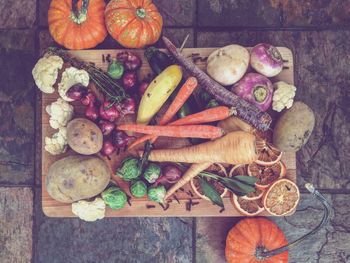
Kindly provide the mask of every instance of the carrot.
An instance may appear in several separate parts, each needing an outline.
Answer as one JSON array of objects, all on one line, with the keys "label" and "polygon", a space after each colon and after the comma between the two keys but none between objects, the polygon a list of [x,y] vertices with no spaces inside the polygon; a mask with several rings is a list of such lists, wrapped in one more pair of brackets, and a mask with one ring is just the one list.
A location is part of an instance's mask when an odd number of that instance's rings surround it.
[{"label": "carrot", "polygon": [[196,163],[191,165],[188,169],[183,175],[178,182],[171,187],[167,192],[164,199],[165,200],[171,196],[173,194],[180,188],[186,184],[193,178],[198,175],[198,174],[211,166],[213,164],[210,162],[207,162],[203,163]]},{"label": "carrot", "polygon": [[200,144],[177,149],[166,149],[152,150],[149,157],[149,161],[164,162],[200,163],[209,162],[216,163],[239,164],[249,164],[257,160],[256,138],[253,134],[241,131],[234,131],[218,139]]},{"label": "carrot", "polygon": [[180,89],[178,93],[167,110],[165,114],[164,114],[159,122],[159,125],[163,125],[168,124],[168,123],[176,114],[186,101],[192,93],[197,86],[198,84],[196,78],[192,77],[191,77],[189,78],[188,78]]},{"label": "carrot", "polygon": [[224,134],[222,129],[214,126],[206,125],[198,125],[176,126],[152,126],[133,124],[125,124],[118,126],[118,130],[129,131],[139,133],[149,134],[153,135],[162,136],[182,138],[200,138],[213,139],[221,137]]},{"label": "carrot", "polygon": [[216,99],[220,102],[224,104],[235,108],[236,112],[234,113],[239,117],[248,122],[258,129],[264,131],[268,130],[272,120],[270,115],[266,113],[261,111],[256,107],[248,102],[244,100],[228,90],[212,79],[196,66],[192,61],[187,59],[179,52],[171,41],[167,38],[163,36],[162,38],[165,45],[168,50],[184,69],[191,75],[196,77],[200,86],[203,88]]},{"label": "carrot", "polygon": [[[172,126],[189,125],[201,124],[211,122],[223,120],[227,118],[232,115],[232,110],[227,107],[223,106],[217,106],[219,107],[212,108],[193,114],[187,116],[183,118],[177,120],[169,124],[170,125]],[[155,141],[159,137],[155,136],[146,135],[139,138],[134,142],[130,145],[128,149],[130,149],[134,147],[139,144],[151,139],[153,144]]]}]

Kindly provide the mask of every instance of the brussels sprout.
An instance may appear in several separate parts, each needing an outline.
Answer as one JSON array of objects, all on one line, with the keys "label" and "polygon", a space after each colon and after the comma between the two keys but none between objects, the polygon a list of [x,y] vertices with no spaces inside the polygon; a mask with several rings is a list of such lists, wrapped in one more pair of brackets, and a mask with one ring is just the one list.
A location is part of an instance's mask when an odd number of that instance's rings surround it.
[{"label": "brussels sprout", "polygon": [[144,173],[143,176],[149,183],[154,183],[159,177],[161,172],[161,168],[157,165],[152,163],[150,164],[149,164]]},{"label": "brussels sprout", "polygon": [[164,186],[159,186],[157,187],[153,187],[149,188],[148,192],[148,196],[149,200],[161,203],[164,203],[164,198],[166,194],[166,190]]},{"label": "brussels sprout", "polygon": [[114,61],[111,62],[108,67],[107,72],[110,77],[116,80],[121,78],[124,72],[124,67],[122,63],[114,60]]},{"label": "brussels sprout", "polygon": [[133,196],[138,198],[141,197],[145,196],[147,193],[147,187],[145,183],[143,181],[139,180],[131,184],[130,189],[130,191]]},{"label": "brussels sprout", "polygon": [[116,175],[121,177],[126,181],[130,181],[137,178],[141,175],[141,171],[139,163],[139,161],[137,158],[129,157],[131,158],[126,158],[122,163],[122,164],[121,168],[117,169],[116,174]]},{"label": "brussels sprout", "polygon": [[127,201],[127,197],[124,191],[118,187],[113,186],[109,188],[102,192],[101,196],[104,201],[110,208],[115,209],[120,209],[124,207]]}]

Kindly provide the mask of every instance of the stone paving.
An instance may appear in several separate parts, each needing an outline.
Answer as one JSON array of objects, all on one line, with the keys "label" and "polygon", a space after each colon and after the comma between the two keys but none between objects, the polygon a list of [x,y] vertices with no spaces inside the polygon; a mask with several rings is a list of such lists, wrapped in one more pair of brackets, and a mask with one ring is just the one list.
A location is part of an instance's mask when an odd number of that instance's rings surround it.
[{"label": "stone paving", "polygon": [[[54,44],[48,32],[47,15],[49,0],[6,1],[0,0],[0,243],[0,263],[35,262],[179,262],[217,263],[224,262],[224,246],[226,233],[240,218],[159,218],[107,219],[90,224],[74,219],[55,219],[45,217],[41,211],[40,194],[40,144],[41,140],[39,120],[40,95],[36,90],[31,75],[31,69],[41,51]],[[316,113],[316,127],[307,145],[297,154],[298,166],[298,184],[304,193],[297,211],[293,216],[282,218],[272,218],[285,232],[289,240],[294,240],[316,225],[323,215],[319,204],[306,193],[302,186],[306,181],[311,182],[325,193],[335,209],[335,215],[328,227],[303,243],[290,253],[290,262],[350,262],[350,211],[348,207],[350,200],[350,92],[350,0],[300,0],[267,0],[255,1],[233,0],[154,0],[165,19],[164,35],[170,36],[179,45],[187,34],[191,34],[187,47],[200,47],[219,46],[234,43],[250,46],[262,41],[291,48],[295,57],[295,82],[298,89],[298,99],[305,101]],[[110,37],[97,48],[115,48],[119,47]]]}]

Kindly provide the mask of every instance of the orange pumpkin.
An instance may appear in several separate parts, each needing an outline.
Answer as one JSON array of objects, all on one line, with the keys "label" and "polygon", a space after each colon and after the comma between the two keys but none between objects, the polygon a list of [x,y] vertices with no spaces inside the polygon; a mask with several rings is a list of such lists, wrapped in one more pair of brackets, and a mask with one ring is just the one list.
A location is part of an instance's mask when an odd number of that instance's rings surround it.
[{"label": "orange pumpkin", "polygon": [[284,246],[288,243],[282,230],[273,222],[265,218],[247,218],[242,220],[229,231],[226,241],[225,255],[228,262],[229,263],[288,263],[288,251],[283,252],[280,254],[267,258],[257,258],[259,257],[255,254],[260,247],[269,251]]},{"label": "orange pumpkin", "polygon": [[147,45],[150,45],[156,42],[159,38],[161,33],[163,22],[162,18],[156,7],[151,0],[113,0],[108,3],[105,13],[105,17],[107,29],[111,36],[124,47],[131,48],[141,48]]},{"label": "orange pumpkin", "polygon": [[107,35],[107,31],[105,27],[104,18],[105,3],[104,0],[52,0],[48,13],[48,21],[50,33],[56,42],[69,49],[82,49],[93,48],[104,40]]}]

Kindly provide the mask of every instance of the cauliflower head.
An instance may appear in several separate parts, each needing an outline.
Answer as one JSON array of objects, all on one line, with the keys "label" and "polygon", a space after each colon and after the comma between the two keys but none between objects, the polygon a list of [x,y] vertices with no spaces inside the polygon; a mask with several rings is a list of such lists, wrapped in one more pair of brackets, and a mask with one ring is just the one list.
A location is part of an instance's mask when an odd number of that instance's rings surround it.
[{"label": "cauliflower head", "polygon": [[86,87],[88,86],[89,82],[89,74],[84,70],[80,70],[74,67],[69,67],[62,73],[62,77],[60,82],[58,85],[58,91],[60,96],[66,101],[73,101],[73,99],[70,99],[66,94],[69,89],[73,86],[77,84],[80,84]]},{"label": "cauliflower head", "polygon": [[45,137],[45,150],[51,154],[53,155],[57,155],[65,152],[67,148],[67,130],[65,127],[61,127],[58,131],[59,132],[54,133],[51,138],[47,137]]},{"label": "cauliflower head", "polygon": [[73,106],[68,103],[59,97],[56,101],[46,107],[46,111],[50,116],[49,122],[51,127],[54,129],[57,129],[61,127],[65,127],[70,120],[72,119],[73,115]]},{"label": "cauliflower head", "polygon": [[285,82],[281,81],[280,81],[273,84],[274,88],[273,100],[272,107],[274,111],[280,112],[285,108],[289,109],[293,105],[294,99],[296,92],[296,87]]},{"label": "cauliflower head", "polygon": [[96,198],[95,200],[90,202],[88,201],[83,200],[76,202],[72,203],[72,212],[76,215],[81,219],[85,221],[92,222],[105,217],[105,210],[106,206],[104,201],[100,198]]},{"label": "cauliflower head", "polygon": [[37,86],[42,92],[47,93],[52,93],[56,90],[53,87],[56,81],[58,76],[58,72],[62,67],[64,62],[62,58],[58,56],[54,55],[52,56],[46,56],[42,58],[39,59],[33,69],[32,72],[33,77]]}]

